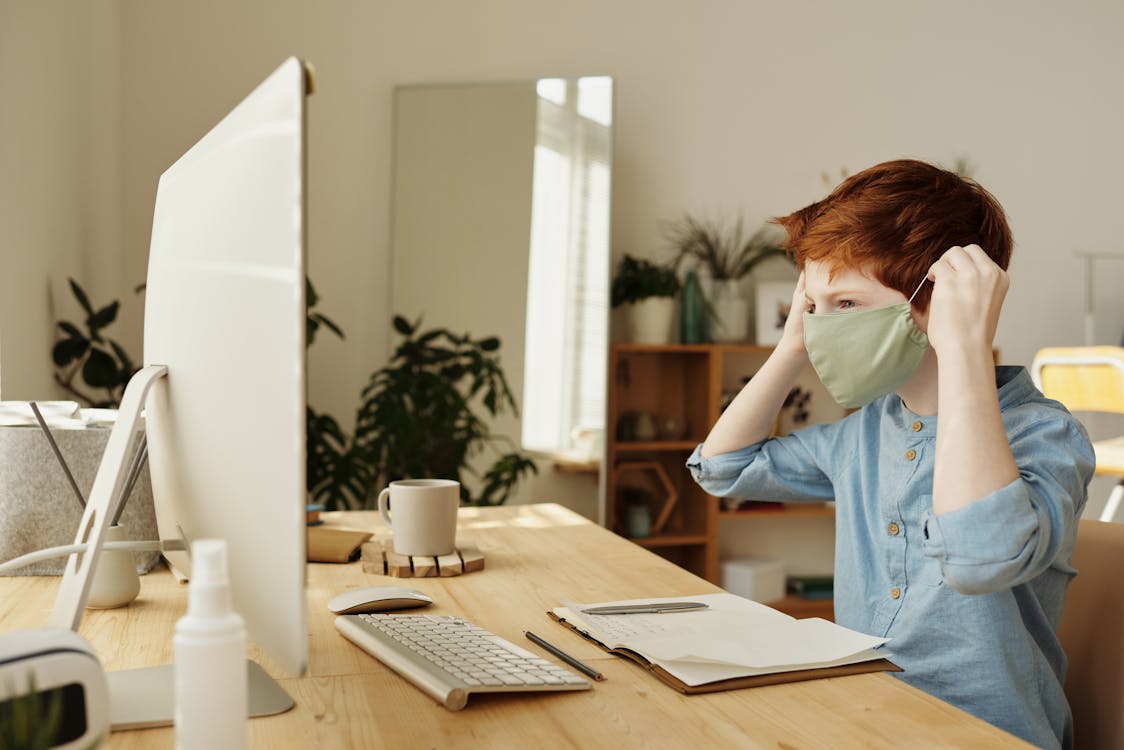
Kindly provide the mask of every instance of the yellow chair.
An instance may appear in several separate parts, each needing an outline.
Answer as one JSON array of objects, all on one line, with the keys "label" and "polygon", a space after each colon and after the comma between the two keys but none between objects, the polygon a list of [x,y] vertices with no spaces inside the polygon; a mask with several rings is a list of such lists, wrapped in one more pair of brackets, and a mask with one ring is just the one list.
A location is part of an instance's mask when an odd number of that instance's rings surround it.
[{"label": "yellow chair", "polygon": [[[1031,375],[1036,386],[1048,397],[1061,402],[1071,411],[1091,411],[1124,414],[1124,348],[1113,346],[1093,346],[1089,347],[1046,348],[1039,351],[1031,365]],[[1096,456],[1096,474],[1115,476],[1119,478],[1100,517],[1100,521],[1112,521],[1124,499],[1124,436],[1093,443]]]},{"label": "yellow chair", "polygon": [[1073,713],[1074,725],[1074,747],[1078,750],[1119,750],[1124,747],[1124,593],[1120,585],[1120,571],[1124,569],[1124,525],[1088,520],[1079,521],[1077,542],[1073,559],[1078,575],[1070,585],[1058,630],[1058,636],[1069,662],[1064,688]]}]

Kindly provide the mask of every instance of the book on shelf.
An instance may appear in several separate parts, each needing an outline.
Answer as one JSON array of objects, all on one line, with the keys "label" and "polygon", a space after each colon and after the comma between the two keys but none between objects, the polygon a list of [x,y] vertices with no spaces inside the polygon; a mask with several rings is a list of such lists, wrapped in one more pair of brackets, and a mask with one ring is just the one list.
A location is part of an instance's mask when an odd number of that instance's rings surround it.
[{"label": "book on shelf", "polygon": [[833,597],[834,580],[832,576],[813,576],[788,576],[787,581],[787,589],[801,598],[808,599],[829,599]]},{"label": "book on shelf", "polygon": [[[554,619],[610,652],[632,660],[678,691],[692,694],[879,671],[901,671],[876,649],[889,639],[862,634],[819,618],[797,619],[767,606],[729,593],[580,604],[569,602],[547,613]],[[583,610],[593,607],[690,601],[707,604],[705,609],[672,613],[613,615],[586,614]]]}]

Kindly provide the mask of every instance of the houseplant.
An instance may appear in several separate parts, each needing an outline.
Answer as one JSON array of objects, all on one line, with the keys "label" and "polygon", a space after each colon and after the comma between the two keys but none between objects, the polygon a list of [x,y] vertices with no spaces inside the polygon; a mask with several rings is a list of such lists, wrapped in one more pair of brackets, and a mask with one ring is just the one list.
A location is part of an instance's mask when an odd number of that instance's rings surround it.
[{"label": "houseplant", "polygon": [[[373,374],[358,410],[355,434],[348,435],[333,416],[306,407],[306,479],[309,501],[326,504],[328,510],[367,507],[380,484],[403,477],[437,477],[461,479],[473,458],[489,448],[500,455],[482,475],[482,484],[475,496],[462,484],[462,500],[482,505],[503,504],[516,484],[528,473],[538,473],[532,460],[515,450],[495,451],[508,439],[491,433],[479,409],[494,417],[506,408],[518,411],[497,354],[501,343],[494,337],[475,339],[440,329],[417,333],[418,326],[396,316],[394,328],[405,337],[391,361]],[[118,407],[125,384],[137,369],[122,346],[105,336],[104,329],[116,320],[119,301],[96,309],[81,286],[72,279],[69,285],[86,315],[83,327],[67,321],[57,323],[62,335],[53,348],[57,382],[85,405]],[[310,280],[306,279],[306,346],[311,346],[323,328],[344,339],[341,328],[316,309],[320,299]]]},{"label": "houseplant", "polygon": [[107,305],[95,308],[85,290],[71,277],[68,284],[86,317],[81,326],[69,321],[58,321],[57,326],[63,336],[53,345],[52,356],[56,369],[54,379],[61,388],[81,403],[89,407],[112,408],[118,407],[126,385],[137,369],[131,358],[119,343],[105,335],[104,330],[116,320],[120,305],[116,300]]},{"label": "houseplant", "polygon": [[[27,690],[21,690],[11,684],[0,687],[0,750],[47,750],[55,745],[63,726],[63,714],[62,695],[58,690],[37,691],[34,673],[28,675]],[[99,739],[91,747],[101,744]]]},{"label": "houseplant", "polygon": [[[353,436],[348,437],[330,417],[320,416],[323,440],[315,447],[323,456],[325,471],[310,489],[315,500],[330,509],[369,507],[373,493],[390,481],[403,478],[446,478],[460,481],[462,502],[474,505],[501,505],[524,475],[538,472],[533,460],[514,449],[509,438],[491,433],[486,421],[507,409],[519,413],[499,360],[500,341],[494,337],[475,338],[440,328],[420,331],[420,320],[412,323],[396,315],[392,325],[403,338],[388,363],[374,372],[363,391]],[[482,487],[474,494],[464,483],[465,474],[473,474],[472,460],[490,451],[496,458],[482,476]]]},{"label": "houseplant", "polygon": [[[56,370],[54,379],[67,393],[85,406],[118,408],[125,387],[137,368],[123,346],[106,335],[105,331],[116,319],[120,306],[116,300],[104,306],[93,306],[84,288],[73,279],[69,279],[69,285],[76,300],[86,316],[81,325],[68,321],[58,321],[57,326],[62,335],[53,346],[52,355]],[[340,481],[360,482],[366,478],[356,470],[353,461],[345,466],[348,439],[334,418],[326,414],[320,414],[308,405],[306,415],[307,459],[306,470],[307,487],[310,493],[334,476],[344,477]],[[306,278],[306,346],[311,346],[320,330],[327,329],[343,340],[345,334],[336,323],[316,310],[320,298],[310,280]],[[136,287],[138,292],[144,289],[144,285]],[[369,484],[362,490],[369,491]]]},{"label": "houseplant", "polygon": [[611,304],[614,309],[628,304],[629,339],[637,343],[665,343],[671,339],[675,309],[674,298],[680,288],[678,277],[671,266],[624,254],[615,271],[611,286]]},{"label": "houseplant", "polygon": [[731,226],[722,221],[699,219],[688,214],[670,226],[667,234],[676,252],[674,266],[693,260],[703,277],[712,313],[711,338],[717,341],[746,341],[749,336],[749,300],[742,294],[741,283],[759,264],[771,258],[787,257],[779,238],[771,227],[762,227],[747,237],[741,216]]}]

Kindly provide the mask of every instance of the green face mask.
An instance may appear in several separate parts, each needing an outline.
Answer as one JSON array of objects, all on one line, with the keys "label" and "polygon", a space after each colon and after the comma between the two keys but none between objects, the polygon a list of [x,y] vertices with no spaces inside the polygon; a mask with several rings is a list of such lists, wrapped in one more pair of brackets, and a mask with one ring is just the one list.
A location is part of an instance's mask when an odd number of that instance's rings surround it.
[{"label": "green face mask", "polygon": [[847,408],[858,408],[904,385],[916,371],[928,346],[927,336],[914,323],[911,312],[911,301],[885,307],[848,313],[824,314],[804,313],[804,339],[809,358],[825,388],[840,405]]}]

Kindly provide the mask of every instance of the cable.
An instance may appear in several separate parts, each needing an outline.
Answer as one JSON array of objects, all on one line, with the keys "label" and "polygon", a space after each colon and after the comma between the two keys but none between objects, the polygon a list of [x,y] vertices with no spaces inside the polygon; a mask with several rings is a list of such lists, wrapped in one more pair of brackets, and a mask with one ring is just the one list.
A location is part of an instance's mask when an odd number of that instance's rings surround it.
[{"label": "cable", "polygon": [[[86,551],[88,544],[73,544],[44,549],[26,554],[0,564],[0,576],[12,571],[39,562]],[[171,539],[167,540],[129,541],[106,542],[101,545],[103,550],[108,551],[158,552],[185,551],[187,547],[183,539]]]}]

